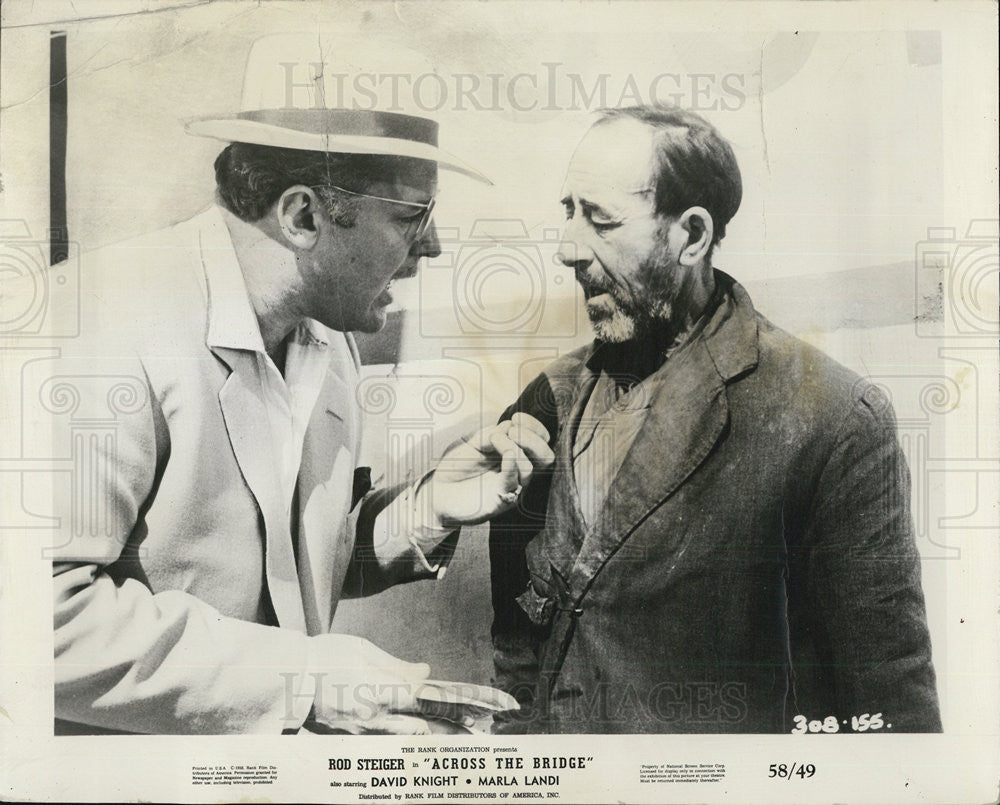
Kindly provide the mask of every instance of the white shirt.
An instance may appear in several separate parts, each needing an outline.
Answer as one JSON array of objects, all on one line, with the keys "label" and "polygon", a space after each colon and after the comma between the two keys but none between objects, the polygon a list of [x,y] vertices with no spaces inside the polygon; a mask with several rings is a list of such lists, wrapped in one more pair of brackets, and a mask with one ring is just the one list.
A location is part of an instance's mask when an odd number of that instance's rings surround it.
[{"label": "white shirt", "polygon": [[270,357],[264,351],[255,351],[258,369],[267,404],[273,451],[278,460],[278,472],[287,516],[291,516],[294,492],[301,464],[305,432],[320,392],[330,360],[328,339],[322,326],[313,320],[305,319],[295,329],[288,340],[283,377]]},{"label": "white shirt", "polygon": [[[221,306],[216,318],[229,346],[236,346],[254,353],[258,375],[267,405],[272,454],[277,460],[277,478],[290,527],[306,429],[320,393],[331,358],[329,336],[325,327],[313,319],[302,319],[288,339],[284,376],[267,353],[242,272],[223,272],[218,278],[212,294],[213,302]],[[427,569],[442,578],[446,567],[429,565],[425,555],[451,531],[427,524],[427,512],[417,512],[416,491],[423,479],[419,479],[379,514],[374,527],[374,547],[380,561],[387,562],[412,549]],[[259,253],[268,263],[295,262],[295,254],[223,208],[222,213],[230,233],[242,232],[244,242],[257,240],[267,249]]]}]

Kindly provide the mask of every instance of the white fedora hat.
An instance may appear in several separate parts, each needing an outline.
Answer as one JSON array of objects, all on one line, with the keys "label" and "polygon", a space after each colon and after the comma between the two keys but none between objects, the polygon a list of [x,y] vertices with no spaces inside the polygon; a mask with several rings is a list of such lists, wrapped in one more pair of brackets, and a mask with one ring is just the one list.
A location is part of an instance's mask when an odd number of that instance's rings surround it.
[{"label": "white fedora hat", "polygon": [[[327,101],[340,98],[335,80],[342,80],[346,74],[335,69],[370,70],[369,53],[358,56],[356,42],[343,49],[344,41],[313,34],[308,35],[288,34],[270,35],[254,42],[247,60],[240,112],[197,118],[184,122],[187,133],[230,142],[241,142],[277,147],[338,153],[399,156],[436,162],[441,167],[492,185],[484,174],[438,147],[438,123],[424,116],[372,109],[327,107]],[[395,65],[408,60],[411,66],[416,55],[393,49],[391,53]]]}]

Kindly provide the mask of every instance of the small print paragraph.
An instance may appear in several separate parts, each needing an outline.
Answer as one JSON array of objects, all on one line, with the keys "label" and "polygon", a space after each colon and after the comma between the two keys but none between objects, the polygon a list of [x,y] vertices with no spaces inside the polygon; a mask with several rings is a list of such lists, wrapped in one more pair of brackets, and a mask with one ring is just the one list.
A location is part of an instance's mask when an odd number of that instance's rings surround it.
[{"label": "small print paragraph", "polygon": [[661,763],[659,764],[641,764],[639,770],[639,783],[710,783],[723,781],[726,774],[725,764],[677,764]]},{"label": "small print paragraph", "polygon": [[202,766],[194,765],[192,769],[192,785],[242,785],[273,784],[278,780],[278,770],[276,766],[270,765],[220,765]]}]

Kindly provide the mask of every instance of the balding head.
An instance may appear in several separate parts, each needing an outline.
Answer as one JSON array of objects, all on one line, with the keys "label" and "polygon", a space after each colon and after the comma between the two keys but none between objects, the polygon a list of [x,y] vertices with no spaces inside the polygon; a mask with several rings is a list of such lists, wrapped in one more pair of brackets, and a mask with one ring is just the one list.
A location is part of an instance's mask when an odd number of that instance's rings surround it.
[{"label": "balding head", "polygon": [[692,207],[703,207],[711,215],[714,227],[713,246],[724,237],[727,225],[739,208],[742,196],[742,183],[739,168],[731,146],[708,121],[693,112],[677,108],[638,106],[603,111],[590,136],[604,135],[601,139],[612,145],[616,134],[638,125],[648,127],[651,144],[649,186],[655,189],[656,212],[664,218],[677,216]]}]

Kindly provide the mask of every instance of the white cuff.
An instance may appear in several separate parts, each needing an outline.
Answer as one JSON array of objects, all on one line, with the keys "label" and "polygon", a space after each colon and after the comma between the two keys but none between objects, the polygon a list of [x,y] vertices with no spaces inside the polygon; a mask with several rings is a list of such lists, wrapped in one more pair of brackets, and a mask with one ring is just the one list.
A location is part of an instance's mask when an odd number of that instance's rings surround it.
[{"label": "white cuff", "polygon": [[378,515],[375,527],[375,550],[378,560],[382,563],[389,564],[403,553],[414,552],[426,571],[437,574],[438,579],[444,577],[447,567],[439,564],[431,565],[425,554],[431,551],[446,537],[454,531],[440,526],[436,521],[428,495],[419,496],[418,492],[431,475],[431,471],[401,493]]}]

